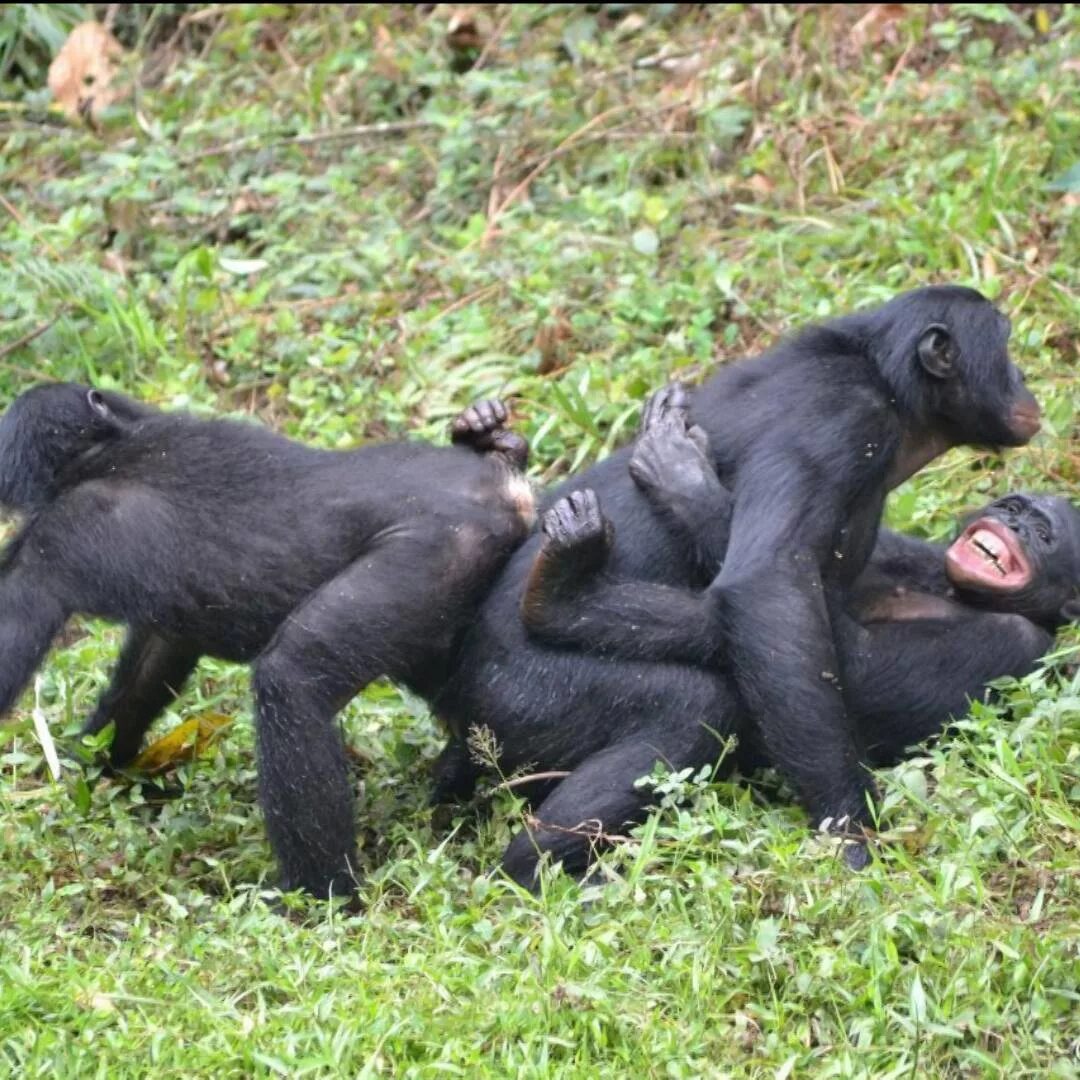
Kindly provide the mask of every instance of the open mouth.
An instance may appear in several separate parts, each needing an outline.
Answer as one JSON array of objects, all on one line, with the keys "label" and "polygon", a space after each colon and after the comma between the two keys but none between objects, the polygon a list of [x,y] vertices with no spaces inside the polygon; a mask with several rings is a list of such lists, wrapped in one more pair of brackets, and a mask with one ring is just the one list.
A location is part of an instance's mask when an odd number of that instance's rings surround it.
[{"label": "open mouth", "polygon": [[982,518],[967,527],[946,551],[946,572],[949,579],[955,586],[977,586],[995,591],[1014,591],[1027,585],[1031,578],[1031,569],[1018,536],[1005,525],[993,518]]}]

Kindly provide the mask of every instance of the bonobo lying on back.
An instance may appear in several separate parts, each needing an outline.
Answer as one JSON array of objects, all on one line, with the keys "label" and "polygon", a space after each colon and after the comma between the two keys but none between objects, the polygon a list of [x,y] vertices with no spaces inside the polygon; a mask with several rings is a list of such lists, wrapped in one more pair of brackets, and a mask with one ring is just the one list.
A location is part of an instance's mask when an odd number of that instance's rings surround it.
[{"label": "bonobo lying on back", "polygon": [[343,453],[304,447],[255,424],[161,412],[117,394],[66,384],[37,387],[20,396],[0,419],[0,505],[23,513],[23,525],[0,558],[0,714],[10,709],[69,616],[80,613],[127,623],[128,635],[112,679],[85,731],[116,725],[110,758],[116,766],[131,761],[149,725],[178,691],[202,654],[253,664],[260,798],[285,888],[303,887],[320,896],[351,890],[354,847],[353,800],[335,714],[363,685],[384,674],[428,695],[444,681],[451,648],[493,575],[532,525],[532,499],[521,472],[528,451],[523,439],[506,430],[503,404],[483,401],[460,416],[453,427],[454,447],[440,448],[417,442],[372,446]]},{"label": "bonobo lying on back", "polygon": [[[905,294],[881,307],[804,331],[761,357],[727,365],[691,395],[689,419],[707,435],[712,468],[735,500],[721,573],[711,582],[699,549],[670,531],[628,473],[629,449],[618,452],[562,487],[595,490],[619,540],[609,557],[618,578],[709,589],[704,634],[710,655],[730,658],[739,703],[737,709],[725,681],[698,667],[640,660],[614,665],[584,653],[553,650],[528,639],[518,611],[540,540],[528,542],[514,554],[466,636],[459,666],[435,708],[460,739],[472,724],[488,727],[502,747],[505,770],[533,762],[541,745],[547,769],[572,771],[536,812],[550,826],[518,837],[507,854],[507,869],[521,881],[531,876],[539,852],[558,847],[591,796],[595,817],[605,820],[603,801],[617,775],[646,775],[657,760],[683,761],[695,741],[734,732],[745,709],[777,767],[794,784],[815,821],[864,821],[872,788],[841,691],[842,677],[833,622],[872,551],[887,490],[954,444],[1021,445],[1039,429],[1039,409],[1006,351],[1010,323],[984,298],[968,288],[932,287]],[[657,732],[652,720],[661,714],[686,718]],[[852,844],[848,859],[861,864],[866,852]]]}]

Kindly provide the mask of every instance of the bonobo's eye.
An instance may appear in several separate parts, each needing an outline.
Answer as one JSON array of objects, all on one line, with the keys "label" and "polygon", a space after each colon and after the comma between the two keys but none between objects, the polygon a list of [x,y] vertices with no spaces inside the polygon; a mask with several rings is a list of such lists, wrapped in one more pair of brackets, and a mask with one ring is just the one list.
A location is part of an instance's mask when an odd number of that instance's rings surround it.
[{"label": "bonobo's eye", "polygon": [[1016,496],[1006,496],[996,501],[994,506],[1004,512],[1011,515],[1016,516],[1023,514],[1026,509],[1026,502],[1022,497]]},{"label": "bonobo's eye", "polygon": [[1047,524],[1038,520],[1034,525],[1034,530],[1040,541],[1045,544],[1049,544],[1052,538],[1051,530]]},{"label": "bonobo's eye", "polygon": [[952,376],[955,356],[955,350],[951,336],[947,328],[940,324],[933,324],[925,330],[919,340],[917,347],[918,358],[924,369],[932,376],[943,379]]},{"label": "bonobo's eye", "polygon": [[92,411],[103,418],[108,418],[111,414],[110,410],[102,394],[95,389],[91,389],[87,395],[87,402]]}]

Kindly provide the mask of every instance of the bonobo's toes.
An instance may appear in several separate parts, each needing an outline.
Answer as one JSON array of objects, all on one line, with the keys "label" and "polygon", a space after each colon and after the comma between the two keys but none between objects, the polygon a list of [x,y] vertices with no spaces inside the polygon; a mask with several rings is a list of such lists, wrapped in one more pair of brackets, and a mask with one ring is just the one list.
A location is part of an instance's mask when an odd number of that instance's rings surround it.
[{"label": "bonobo's toes", "polygon": [[857,871],[863,871],[871,862],[871,855],[867,841],[859,841],[845,842],[843,852],[844,861],[850,870]]},{"label": "bonobo's toes", "polygon": [[711,460],[710,449],[710,445],[707,433],[699,425],[693,425],[687,429],[687,436],[697,449],[703,458],[707,460]]},{"label": "bonobo's toes", "polygon": [[490,449],[500,454],[517,470],[523,472],[528,464],[529,445],[525,437],[516,432],[504,429],[498,429],[490,435]]},{"label": "bonobo's toes", "polygon": [[643,412],[641,431],[647,432],[656,428],[673,426],[684,431],[688,425],[689,407],[689,390],[684,384],[674,381],[653,394],[647,402]]},{"label": "bonobo's toes", "polygon": [[541,525],[545,538],[545,546],[566,548],[605,539],[607,527],[596,493],[591,488],[572,492],[555,503],[543,514]]},{"label": "bonobo's toes", "polygon": [[505,403],[498,399],[478,401],[472,404],[455,417],[451,426],[452,441],[473,446],[479,449],[488,449],[491,445],[491,440],[487,437],[503,428],[507,420],[508,412]]}]

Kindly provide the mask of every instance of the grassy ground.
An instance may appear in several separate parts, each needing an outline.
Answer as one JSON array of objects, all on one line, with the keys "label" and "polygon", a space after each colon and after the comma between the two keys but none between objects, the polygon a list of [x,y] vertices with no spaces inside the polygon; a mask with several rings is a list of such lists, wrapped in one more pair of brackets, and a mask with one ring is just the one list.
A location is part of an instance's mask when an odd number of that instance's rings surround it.
[{"label": "grassy ground", "polygon": [[[98,131],[58,126],[42,106],[47,19],[80,18],[79,5],[9,7],[0,19],[0,63],[10,103],[0,113],[0,390],[3,401],[42,377],[90,379],[164,404],[253,413],[290,434],[330,447],[407,431],[436,438],[461,402],[492,391],[514,394],[542,484],[604,454],[633,428],[644,395],[673,375],[694,379],[715,363],[759,348],[787,328],[933,280],[969,283],[998,298],[1014,319],[1014,350],[1048,412],[1044,434],[1008,459],[955,451],[892,497],[892,523],[940,538],[960,511],[1012,486],[1077,492],[1080,196],[1080,17],[1073,8],[990,5],[853,8],[535,5],[481,10],[260,6],[187,12],[178,4],[124,9],[116,32],[156,53],[137,95],[101,118]],[[796,808],[756,787],[675,778],[669,805],[609,860],[616,882],[587,894],[555,877],[541,899],[523,898],[488,873],[521,813],[507,795],[486,815],[431,821],[424,772],[440,741],[424,705],[379,685],[348,708],[368,879],[360,918],[312,905],[282,919],[262,903],[270,862],[256,805],[245,672],[207,662],[169,722],[211,710],[237,719],[209,756],[166,777],[183,795],[167,801],[67,768],[58,784],[47,779],[27,697],[0,735],[0,1074],[27,1076],[817,1076],[1076,1076],[1080,1067],[1080,689],[1075,634],[1063,636],[1055,667],[1007,690],[1005,708],[974,707],[958,738],[883,776],[891,843],[864,875],[845,874]],[[115,629],[84,622],[72,628],[41,675],[36,697],[54,733],[73,732],[102,686],[118,639]],[[388,133],[329,135],[370,124],[400,125]]]}]

